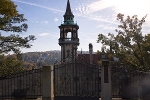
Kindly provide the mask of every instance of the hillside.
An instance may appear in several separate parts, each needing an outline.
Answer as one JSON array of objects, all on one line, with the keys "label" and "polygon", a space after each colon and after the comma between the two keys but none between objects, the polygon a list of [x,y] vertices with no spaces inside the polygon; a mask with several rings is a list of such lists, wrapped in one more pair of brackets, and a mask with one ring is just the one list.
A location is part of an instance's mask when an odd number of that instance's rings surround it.
[{"label": "hillside", "polygon": [[[61,53],[60,50],[54,50],[52,51],[38,52],[33,52],[23,53],[22,60],[23,58],[23,67],[29,69],[30,69],[34,66],[35,67],[40,67],[46,65],[53,65],[56,61],[60,61],[61,57]],[[82,51],[83,54],[88,53],[88,51]],[[80,51],[78,51],[78,54],[80,54]]]},{"label": "hillside", "polygon": [[23,66],[24,67],[36,66],[39,67],[45,65],[53,65],[56,61],[60,61],[60,57],[61,55],[59,50],[53,50],[55,51],[51,51],[39,52],[33,52],[23,53],[23,54],[22,58],[24,63]]}]

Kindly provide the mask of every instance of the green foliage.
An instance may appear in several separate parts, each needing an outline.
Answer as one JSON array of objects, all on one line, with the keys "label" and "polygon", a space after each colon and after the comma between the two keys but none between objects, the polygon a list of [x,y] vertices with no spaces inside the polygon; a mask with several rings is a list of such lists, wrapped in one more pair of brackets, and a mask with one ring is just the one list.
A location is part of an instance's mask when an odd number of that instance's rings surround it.
[{"label": "green foliage", "polygon": [[12,51],[17,54],[20,53],[20,48],[25,47],[26,48],[30,48],[31,47],[31,43],[30,45],[29,42],[30,40],[34,40],[34,36],[30,35],[29,37],[24,37],[26,38],[21,37],[18,35],[10,34],[12,35],[5,37],[7,36],[4,36],[0,35],[0,41],[1,39],[0,46],[0,54],[4,53],[8,53],[8,52]]},{"label": "green foliage", "polygon": [[0,68],[0,76],[10,75],[16,73],[23,71],[22,64],[23,63],[19,60],[17,58],[15,55],[8,56],[0,55],[0,65],[1,63]]},{"label": "green foliage", "polygon": [[[11,52],[12,51],[17,54],[21,53],[21,48],[30,48],[32,45],[28,42],[35,40],[35,36],[31,35],[30,35],[26,37],[22,37],[19,35],[23,32],[26,32],[28,27],[29,26],[25,23],[24,22],[28,20],[26,19],[25,19],[23,14],[19,14],[17,10],[16,9],[17,6],[10,0],[0,0],[0,31],[2,31],[0,35],[0,54],[5,53]],[[4,32],[15,32],[14,34],[10,34],[10,36],[6,36]]]},{"label": "green foliage", "polygon": [[120,25],[118,25],[118,29],[116,29],[116,32],[119,33],[115,36],[109,32],[108,37],[102,34],[99,34],[98,37],[97,42],[99,43],[100,41],[103,45],[110,46],[110,49],[106,50],[106,51],[110,52],[111,50],[111,53],[118,57],[120,62],[129,65],[131,68],[141,70],[147,71],[150,70],[150,60],[149,62],[150,56],[149,52],[150,48],[150,34],[148,34],[144,36],[142,33],[142,26],[145,21],[146,16],[144,17],[140,20],[138,19],[137,15],[131,16],[133,17],[127,16],[127,18],[124,18],[124,15],[119,13],[117,16],[117,19],[120,23]]},{"label": "green foliage", "polygon": [[35,63],[25,62],[27,61],[23,62],[23,65],[22,65],[25,70],[31,70],[38,67],[35,66]]},{"label": "green foliage", "polygon": [[[21,48],[29,48],[33,45],[30,44],[30,40],[31,41],[35,40],[35,36],[31,35],[30,35],[26,37],[22,37],[21,34],[22,32],[26,32],[28,27],[28,25],[24,22],[28,20],[26,19],[25,19],[23,14],[19,14],[16,8],[17,8],[17,4],[16,6],[11,0],[0,0],[0,64],[1,62],[0,69],[0,75],[6,75],[19,72],[23,70],[22,65],[22,61]],[[5,56],[1,54],[6,54],[10,52],[12,52],[16,54],[16,56],[15,57],[9,56],[5,57]],[[10,32],[10,35],[6,35],[6,32]],[[13,31],[13,35],[12,33]]]},{"label": "green foliage", "polygon": [[28,27],[29,26],[25,23],[22,23],[28,20],[23,17],[25,15],[21,14],[19,14],[17,15],[12,17],[8,19],[7,17],[6,19],[2,18],[0,20],[1,20],[0,27],[1,25],[0,30],[2,30],[8,32],[24,32],[22,31],[26,32]]},{"label": "green foliage", "polygon": [[13,17],[17,15],[18,14],[18,10],[17,12],[16,7],[17,7],[12,1],[8,0],[0,0],[0,28],[3,26],[5,26],[5,22],[6,22],[12,18]]}]

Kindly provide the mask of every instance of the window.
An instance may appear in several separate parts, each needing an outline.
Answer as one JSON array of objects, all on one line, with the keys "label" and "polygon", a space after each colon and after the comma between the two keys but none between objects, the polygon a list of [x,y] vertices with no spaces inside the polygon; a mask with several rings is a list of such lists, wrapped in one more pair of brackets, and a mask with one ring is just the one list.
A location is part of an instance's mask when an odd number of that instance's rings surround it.
[{"label": "window", "polygon": [[71,32],[68,32],[67,34],[67,38],[70,38],[71,40]]}]

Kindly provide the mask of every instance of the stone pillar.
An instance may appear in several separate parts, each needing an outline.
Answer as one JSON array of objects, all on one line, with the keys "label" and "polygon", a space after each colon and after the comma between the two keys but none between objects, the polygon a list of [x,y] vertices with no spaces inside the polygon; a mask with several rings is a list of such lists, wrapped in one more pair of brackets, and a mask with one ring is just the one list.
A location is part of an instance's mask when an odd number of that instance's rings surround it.
[{"label": "stone pillar", "polygon": [[109,62],[108,58],[106,54],[104,54],[104,51],[100,56],[100,60],[102,61],[101,74],[101,100],[112,100],[111,93],[111,67],[109,66]]},{"label": "stone pillar", "polygon": [[52,74],[53,66],[43,66],[42,82],[43,84],[42,85],[43,89],[43,93],[42,100],[52,100],[53,94],[53,75]]}]

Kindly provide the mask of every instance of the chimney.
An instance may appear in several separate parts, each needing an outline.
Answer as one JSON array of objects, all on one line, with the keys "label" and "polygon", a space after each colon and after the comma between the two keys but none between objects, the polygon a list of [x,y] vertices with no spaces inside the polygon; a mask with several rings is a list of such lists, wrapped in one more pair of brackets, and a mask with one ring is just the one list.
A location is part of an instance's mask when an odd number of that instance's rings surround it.
[{"label": "chimney", "polygon": [[93,47],[92,43],[89,43],[89,50],[90,60],[90,64],[94,63],[93,62]]}]

